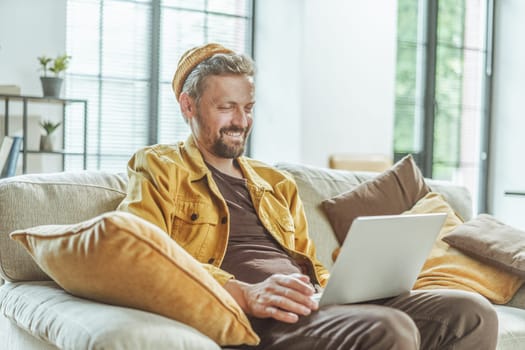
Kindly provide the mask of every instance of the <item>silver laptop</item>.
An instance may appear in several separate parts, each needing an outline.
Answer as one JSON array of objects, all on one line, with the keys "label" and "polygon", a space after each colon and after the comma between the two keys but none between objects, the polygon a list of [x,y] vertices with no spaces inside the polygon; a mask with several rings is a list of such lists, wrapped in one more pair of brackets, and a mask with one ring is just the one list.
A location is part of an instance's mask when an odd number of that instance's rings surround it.
[{"label": "silver laptop", "polygon": [[320,306],[335,304],[344,304],[362,302],[396,296],[411,290],[446,218],[446,213],[430,214],[398,215],[359,217],[354,220],[343,244],[339,255],[331,271],[330,279],[323,292],[315,294],[312,298],[318,301]]}]

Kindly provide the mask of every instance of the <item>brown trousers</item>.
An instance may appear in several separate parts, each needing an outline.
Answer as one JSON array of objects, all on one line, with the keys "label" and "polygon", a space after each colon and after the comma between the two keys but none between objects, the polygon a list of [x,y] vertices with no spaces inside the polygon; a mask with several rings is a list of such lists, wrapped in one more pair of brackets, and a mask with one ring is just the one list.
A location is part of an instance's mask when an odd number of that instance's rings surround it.
[{"label": "brown trousers", "polygon": [[416,291],[393,298],[385,299],[364,304],[334,305],[321,308],[307,317],[301,317],[296,324],[287,324],[270,319],[251,319],[253,328],[261,336],[261,344],[256,347],[240,347],[244,349],[301,350],[354,350],[375,349],[379,350],[444,349],[465,349],[486,350],[495,349],[497,340],[498,322],[495,310],[487,300],[477,294],[453,290],[433,290],[431,291]]}]

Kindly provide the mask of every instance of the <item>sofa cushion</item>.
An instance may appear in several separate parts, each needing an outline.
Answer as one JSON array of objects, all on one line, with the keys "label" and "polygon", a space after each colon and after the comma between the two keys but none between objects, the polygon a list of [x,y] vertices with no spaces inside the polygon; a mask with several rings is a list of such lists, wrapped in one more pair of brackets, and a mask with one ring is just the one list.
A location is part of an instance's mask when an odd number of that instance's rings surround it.
[{"label": "sofa cushion", "polygon": [[126,181],[124,176],[96,171],[85,171],[81,172],[70,172],[50,174],[32,174],[13,177],[0,180],[0,276],[9,281],[49,280],[48,276],[37,266],[31,257],[24,248],[9,238],[9,233],[15,230],[46,224],[67,224],[76,223],[115,209],[125,196]]},{"label": "sofa cushion", "polygon": [[413,289],[425,289],[446,288],[466,290],[479,293],[494,303],[503,304],[509,301],[523,283],[522,279],[517,276],[475,259],[452,247],[441,239],[463,222],[440,194],[430,192],[405,214],[447,213],[447,218],[429,255],[421,271]]},{"label": "sofa cushion", "polygon": [[[170,350],[174,349],[187,350],[199,349],[208,350],[220,350],[219,346],[212,340],[191,327],[163,316],[139,310],[104,304],[76,297],[66,292],[52,281],[8,283],[0,288],[0,318],[6,318],[32,336],[52,345],[57,349],[109,349],[118,350],[141,349]],[[21,343],[14,333],[2,338],[2,348],[15,349],[14,345]],[[22,349],[30,348],[26,344]]]},{"label": "sofa cushion", "polygon": [[10,236],[23,244],[43,270],[64,289],[74,295],[107,303],[140,309],[160,314],[187,324],[197,329],[221,345],[257,344],[259,340],[242,310],[230,295],[199,263],[157,226],[128,212],[110,212],[75,225],[47,225],[12,232]]},{"label": "sofa cushion", "polygon": [[430,191],[419,169],[410,154],[396,163],[393,167],[374,178],[347,192],[340,194],[333,198],[323,201],[323,206],[340,244],[343,242],[354,219],[359,216],[400,214],[404,211],[409,209],[421,198]]},{"label": "sofa cushion", "polygon": [[525,277],[525,232],[505,224],[488,214],[480,214],[474,219],[456,227],[452,232],[443,238],[444,241],[454,247],[474,257],[512,273]]}]

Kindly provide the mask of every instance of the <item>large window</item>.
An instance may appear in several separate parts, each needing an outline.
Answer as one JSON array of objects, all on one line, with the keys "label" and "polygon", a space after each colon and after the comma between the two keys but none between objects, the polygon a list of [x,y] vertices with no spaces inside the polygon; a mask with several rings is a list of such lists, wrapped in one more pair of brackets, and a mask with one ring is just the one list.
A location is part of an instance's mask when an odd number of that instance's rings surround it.
[{"label": "large window", "polygon": [[414,154],[425,176],[454,182],[467,186],[473,195],[474,207],[482,210],[484,205],[483,193],[487,190],[482,186],[486,175],[484,166],[487,156],[484,146],[485,122],[488,118],[486,93],[490,82],[488,65],[490,51],[486,49],[490,41],[491,2],[486,0],[398,0],[398,41],[396,89],[394,148],[397,158],[409,152]]},{"label": "large window", "polygon": [[[66,78],[66,93],[68,97],[88,99],[89,120],[87,125],[88,145],[88,168],[112,171],[124,171],[127,161],[135,150],[146,145],[160,142],[173,143],[185,139],[190,132],[183,120],[171,88],[171,81],[179,58],[183,52],[192,47],[208,42],[218,42],[237,51],[251,54],[252,42],[252,0],[67,0],[67,53],[72,56],[71,67]],[[82,135],[81,126],[70,125],[66,131],[65,148],[72,151],[74,140]],[[80,168],[80,158],[69,157],[66,161],[66,169]]]}]

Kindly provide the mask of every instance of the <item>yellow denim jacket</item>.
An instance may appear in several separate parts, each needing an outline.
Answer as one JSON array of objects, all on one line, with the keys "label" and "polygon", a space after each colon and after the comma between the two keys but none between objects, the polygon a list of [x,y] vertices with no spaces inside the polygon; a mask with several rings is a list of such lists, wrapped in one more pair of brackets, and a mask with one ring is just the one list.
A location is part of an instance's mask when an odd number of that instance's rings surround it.
[{"label": "yellow denim jacket", "polygon": [[[186,142],[175,145],[153,145],[140,150],[128,162],[128,193],[118,209],[130,212],[156,224],[203,265],[219,283],[223,284],[233,276],[219,268],[226,251],[230,224],[228,207],[202,157],[191,135]],[[309,238],[306,218],[296,185],[291,177],[260,162],[244,157],[239,157],[238,162],[247,181],[247,185],[256,211],[262,223],[282,247],[301,265],[308,269],[312,282],[325,286],[329,273],[316,258],[314,244]]]}]

